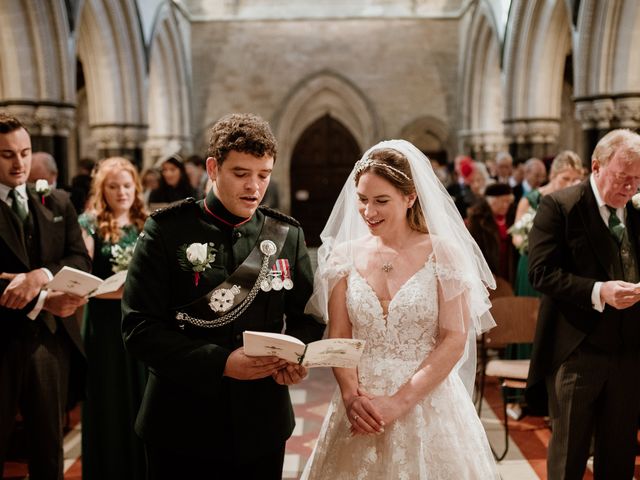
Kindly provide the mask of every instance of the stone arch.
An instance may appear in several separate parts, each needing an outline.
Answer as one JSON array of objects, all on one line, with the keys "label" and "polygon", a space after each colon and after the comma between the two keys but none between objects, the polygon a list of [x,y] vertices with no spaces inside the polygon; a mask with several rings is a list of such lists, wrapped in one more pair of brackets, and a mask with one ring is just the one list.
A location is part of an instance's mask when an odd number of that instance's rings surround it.
[{"label": "stone arch", "polygon": [[280,190],[281,207],[285,212],[290,210],[290,180],[289,175],[292,151],[298,140],[307,127],[323,116],[329,115],[337,120],[350,131],[362,152],[379,139],[379,127],[377,118],[372,105],[362,92],[348,80],[338,74],[324,71],[311,76],[303,80],[294,87],[273,120],[274,132],[278,140],[279,147],[278,160],[275,167],[274,176],[278,181]]},{"label": "stone arch", "polygon": [[560,132],[562,100],[565,66],[568,54],[572,52],[572,43],[570,15],[566,2],[549,2],[542,0],[516,0],[512,3],[504,54],[505,88],[505,135],[511,144],[511,149],[517,159],[523,159],[530,156],[545,156],[555,152]]},{"label": "stone arch", "polygon": [[463,61],[461,127],[459,134],[459,151],[469,152],[476,158],[481,159],[492,154],[501,149],[504,143],[502,119],[504,109],[502,92],[501,55],[501,43],[493,12],[486,2],[480,2],[473,15],[466,41],[465,55]]},{"label": "stone arch", "polygon": [[141,146],[146,137],[146,59],[143,39],[135,3],[131,0],[86,0],[81,11],[78,32],[77,52],[84,68],[87,93],[89,119],[93,139],[96,143],[99,156],[122,154],[131,156],[139,164],[141,160]]},{"label": "stone arch", "polygon": [[191,109],[190,92],[191,78],[189,61],[184,40],[180,28],[178,16],[183,14],[171,3],[165,3],[161,7],[155,20],[150,46],[149,87],[148,117],[149,121],[148,140],[145,149],[145,166],[151,165],[161,156],[168,155],[180,150],[188,152],[192,151],[191,136]]},{"label": "stone arch", "polygon": [[413,120],[402,128],[397,137],[411,142],[424,152],[434,154],[437,149],[446,152],[446,160],[452,160],[455,155],[455,146],[450,133],[450,128],[444,121],[432,116],[423,116]]}]

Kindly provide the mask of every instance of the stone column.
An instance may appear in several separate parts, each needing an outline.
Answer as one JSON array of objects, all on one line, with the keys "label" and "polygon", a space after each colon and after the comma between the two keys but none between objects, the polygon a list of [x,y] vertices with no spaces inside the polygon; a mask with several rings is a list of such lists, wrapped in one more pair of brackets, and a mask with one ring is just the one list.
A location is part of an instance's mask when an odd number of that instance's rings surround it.
[{"label": "stone column", "polygon": [[90,127],[93,140],[95,141],[99,159],[115,156],[122,156],[127,158],[140,169],[142,165],[143,144],[146,139],[147,129],[147,125],[117,124],[106,124],[104,125],[93,125]]}]

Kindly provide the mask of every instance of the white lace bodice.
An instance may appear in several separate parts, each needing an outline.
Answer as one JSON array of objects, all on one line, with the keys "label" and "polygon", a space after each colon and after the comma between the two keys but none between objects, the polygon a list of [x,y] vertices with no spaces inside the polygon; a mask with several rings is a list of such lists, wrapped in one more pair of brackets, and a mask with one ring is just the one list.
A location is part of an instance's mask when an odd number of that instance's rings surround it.
[{"label": "white lace bodice", "polygon": [[365,350],[359,366],[360,381],[378,394],[392,394],[413,372],[435,346],[438,334],[438,294],[434,263],[430,258],[425,265],[404,283],[389,303],[387,316],[385,316],[380,301],[371,287],[354,267],[348,276],[347,307],[352,324],[352,337],[366,340]]},{"label": "white lace bodice", "polygon": [[[386,427],[384,434],[350,436],[350,426],[340,392],[336,392],[329,407],[316,448],[302,476],[303,480],[489,480],[498,477],[485,435],[472,403],[457,373],[453,372],[449,376],[406,414]],[[438,277],[449,274],[437,268],[432,256],[424,266],[404,283],[389,303],[387,316],[373,289],[353,266],[344,272],[347,277],[346,303],[354,337],[367,341],[358,369],[359,384],[372,395],[393,395],[412,375],[437,344],[439,328]]]}]

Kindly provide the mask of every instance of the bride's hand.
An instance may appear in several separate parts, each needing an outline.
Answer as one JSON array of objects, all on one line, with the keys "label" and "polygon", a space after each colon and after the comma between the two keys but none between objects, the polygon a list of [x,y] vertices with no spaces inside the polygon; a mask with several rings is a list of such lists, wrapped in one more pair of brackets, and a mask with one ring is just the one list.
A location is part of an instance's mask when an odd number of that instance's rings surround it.
[{"label": "bride's hand", "polygon": [[405,413],[402,408],[401,404],[391,396],[373,396],[360,387],[358,389],[358,395],[365,397],[371,402],[371,404],[381,416],[384,423],[390,424]]},{"label": "bride's hand", "polygon": [[384,422],[380,413],[373,405],[371,401],[368,397],[362,395],[358,395],[353,397],[346,406],[347,416],[351,425],[351,432],[353,435],[362,434],[377,434],[384,432]]}]

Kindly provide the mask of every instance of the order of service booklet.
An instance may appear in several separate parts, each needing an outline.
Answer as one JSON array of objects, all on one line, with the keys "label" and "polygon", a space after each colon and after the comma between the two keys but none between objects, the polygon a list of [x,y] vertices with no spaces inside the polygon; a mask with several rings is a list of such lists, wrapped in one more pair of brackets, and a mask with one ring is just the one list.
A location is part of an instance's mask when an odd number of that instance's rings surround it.
[{"label": "order of service booklet", "polygon": [[360,360],[365,344],[365,340],[338,338],[321,340],[305,345],[301,340],[288,335],[268,332],[246,331],[243,334],[245,354],[249,356],[275,356],[306,367],[328,367],[355,368]]},{"label": "order of service booklet", "polygon": [[118,272],[104,280],[91,274],[65,265],[53,278],[47,285],[47,289],[70,293],[82,297],[93,297],[99,295],[116,291],[125,283],[127,271],[126,270]]}]

